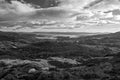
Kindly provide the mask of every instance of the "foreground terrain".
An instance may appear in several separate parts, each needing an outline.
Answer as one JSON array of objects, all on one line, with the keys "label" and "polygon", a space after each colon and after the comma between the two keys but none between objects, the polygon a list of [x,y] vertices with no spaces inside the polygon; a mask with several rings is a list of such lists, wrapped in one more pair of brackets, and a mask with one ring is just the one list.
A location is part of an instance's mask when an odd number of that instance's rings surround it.
[{"label": "foreground terrain", "polygon": [[[54,33],[20,33],[4,32],[0,32],[0,80],[119,80],[120,78],[120,32],[109,34],[101,34],[97,35],[93,34],[87,34],[85,33],[81,35],[74,33],[68,34]],[[78,36],[73,37],[73,34]],[[56,34],[58,35],[53,35]],[[68,35],[70,36],[65,36]]]}]

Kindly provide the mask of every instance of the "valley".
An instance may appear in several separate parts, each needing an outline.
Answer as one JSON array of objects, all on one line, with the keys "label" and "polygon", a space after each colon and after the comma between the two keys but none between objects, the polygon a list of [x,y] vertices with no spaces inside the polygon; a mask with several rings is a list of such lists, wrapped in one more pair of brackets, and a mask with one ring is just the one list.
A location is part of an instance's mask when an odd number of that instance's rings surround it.
[{"label": "valley", "polygon": [[[28,33],[24,33],[4,32],[0,32],[0,79],[3,80],[119,80],[120,78],[120,49],[120,32],[107,34],[97,34],[77,33]],[[73,37],[67,36],[65,35],[75,35],[78,37]]]}]

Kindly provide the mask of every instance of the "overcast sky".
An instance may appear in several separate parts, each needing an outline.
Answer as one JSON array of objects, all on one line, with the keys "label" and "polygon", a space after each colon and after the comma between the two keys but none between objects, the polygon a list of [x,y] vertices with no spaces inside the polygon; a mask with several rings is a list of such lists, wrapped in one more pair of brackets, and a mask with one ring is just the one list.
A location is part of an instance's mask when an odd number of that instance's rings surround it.
[{"label": "overcast sky", "polygon": [[46,31],[59,32],[57,31],[66,32],[115,32],[120,31],[120,0],[0,0],[0,30],[5,31],[16,31],[31,32],[35,31],[39,32],[42,31]]}]

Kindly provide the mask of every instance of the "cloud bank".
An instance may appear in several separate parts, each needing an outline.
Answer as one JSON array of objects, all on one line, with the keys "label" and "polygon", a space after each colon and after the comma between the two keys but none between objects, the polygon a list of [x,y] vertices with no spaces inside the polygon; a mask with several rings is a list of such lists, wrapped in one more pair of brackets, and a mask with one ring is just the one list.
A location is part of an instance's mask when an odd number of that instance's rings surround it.
[{"label": "cloud bank", "polygon": [[[40,0],[41,2],[39,5],[31,2],[32,3],[27,3],[27,1],[26,0],[20,1],[14,0],[10,0],[9,2],[4,0],[0,0],[0,30],[4,30],[19,31],[23,30],[24,31],[28,31],[28,29],[30,29],[29,31],[38,31],[50,29],[55,30],[64,29],[67,31],[68,29],[72,31],[77,28],[78,30],[78,27],[80,31],[87,31],[86,29],[92,30],[95,31],[95,30],[99,31],[106,28],[101,27],[103,26],[105,27],[109,25],[119,26],[120,24],[120,1],[118,0],[44,0],[46,1],[46,5],[40,5],[42,4],[42,0]],[[110,31],[115,31],[113,27],[110,27]],[[118,27],[117,27],[118,29],[120,28]],[[36,7],[37,6],[39,7]]]}]

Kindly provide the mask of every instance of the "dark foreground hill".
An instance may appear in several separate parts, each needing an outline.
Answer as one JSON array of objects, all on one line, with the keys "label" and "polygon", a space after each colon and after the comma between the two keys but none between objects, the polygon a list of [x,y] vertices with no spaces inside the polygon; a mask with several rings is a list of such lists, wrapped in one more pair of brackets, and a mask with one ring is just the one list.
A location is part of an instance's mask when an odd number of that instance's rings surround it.
[{"label": "dark foreground hill", "polygon": [[[120,32],[109,34],[89,36],[75,37],[74,38],[63,36],[56,37],[55,39],[49,39],[51,36],[32,33],[22,33],[4,32],[0,32],[0,80],[119,80],[120,78]],[[47,36],[48,38],[40,39],[37,37],[45,37]]]}]

